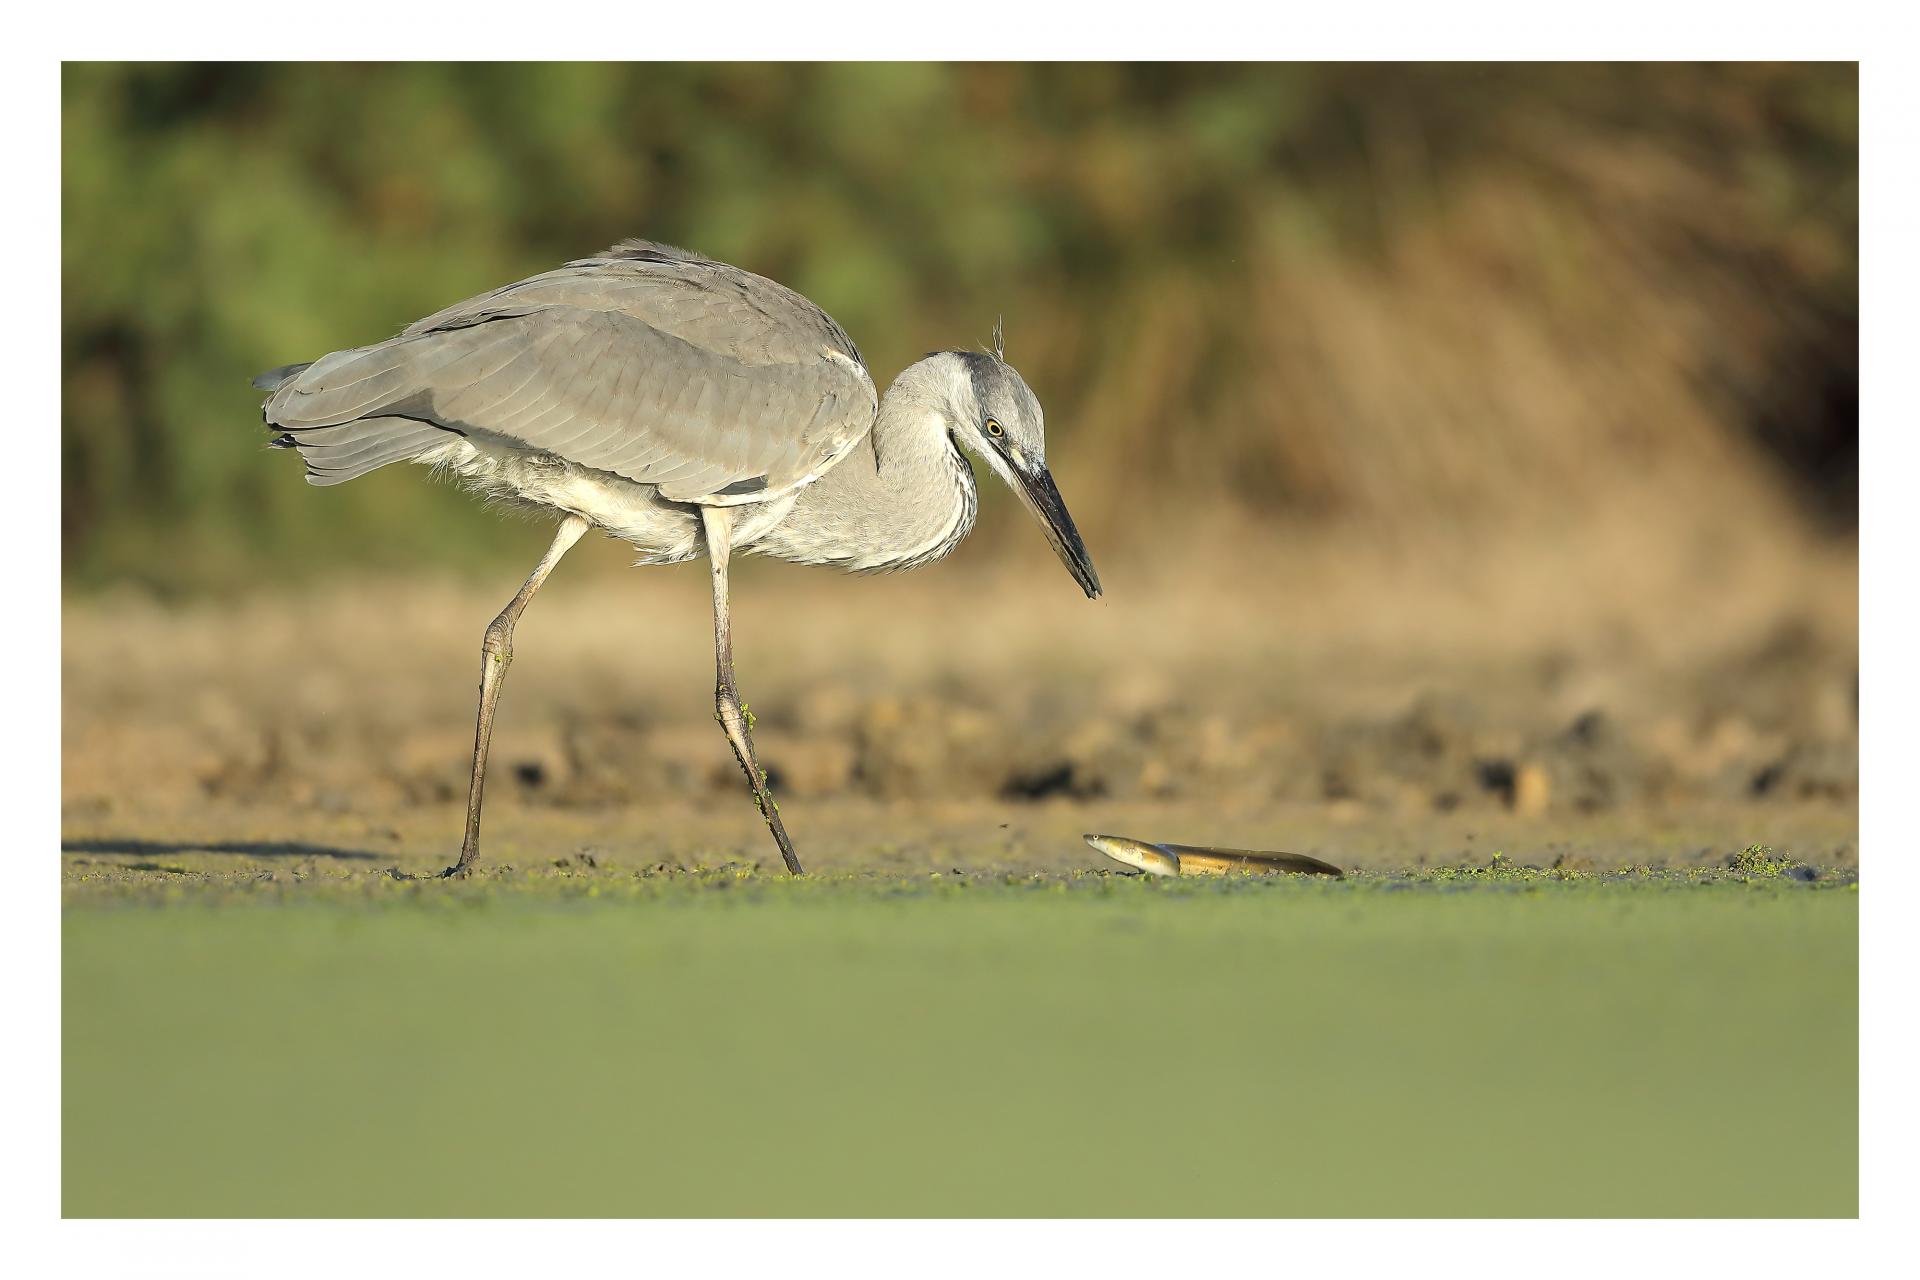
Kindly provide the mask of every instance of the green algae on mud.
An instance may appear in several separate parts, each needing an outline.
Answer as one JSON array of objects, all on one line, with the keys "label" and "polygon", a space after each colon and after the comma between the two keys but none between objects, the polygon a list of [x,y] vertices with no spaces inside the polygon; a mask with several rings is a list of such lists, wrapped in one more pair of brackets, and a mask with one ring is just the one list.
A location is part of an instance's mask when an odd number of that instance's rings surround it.
[{"label": "green algae on mud", "polygon": [[1846,874],[1809,882],[1734,872],[1584,875],[1497,868],[1449,876],[1153,881],[1106,875],[776,878],[733,867],[668,877],[557,867],[423,889],[364,873],[313,880],[70,885],[63,947],[63,1197],[68,1216],[125,1215],[1849,1215],[1857,1211],[1857,892]]},{"label": "green algae on mud", "polygon": [[151,904],[288,903],[435,907],[493,901],[678,899],[720,892],[785,901],[997,892],[1200,895],[1280,892],[1342,894],[1413,890],[1454,892],[1471,887],[1539,892],[1597,891],[1620,892],[1720,887],[1728,890],[1850,891],[1858,887],[1856,867],[1818,866],[1755,845],[1706,865],[1628,865],[1596,869],[1565,858],[1551,865],[1522,863],[1497,850],[1489,860],[1384,872],[1349,867],[1343,880],[1290,874],[1164,879],[1092,866],[1069,870],[1000,869],[934,871],[916,874],[866,868],[793,877],[730,858],[721,850],[691,851],[692,864],[628,864],[586,854],[528,859],[518,866],[484,862],[457,880],[403,873],[370,853],[300,845],[255,852],[261,845],[212,846],[76,841],[63,858],[63,888],[68,907]]}]

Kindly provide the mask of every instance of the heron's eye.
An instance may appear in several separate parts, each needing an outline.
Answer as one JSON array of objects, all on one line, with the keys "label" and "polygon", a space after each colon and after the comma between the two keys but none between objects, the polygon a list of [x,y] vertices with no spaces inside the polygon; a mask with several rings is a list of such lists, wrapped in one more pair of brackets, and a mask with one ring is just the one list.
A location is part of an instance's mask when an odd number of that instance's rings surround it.
[{"label": "heron's eye", "polygon": [[989,435],[996,438],[1003,436],[1004,430],[1000,423],[996,420],[992,418],[988,418],[985,423],[985,427]]}]

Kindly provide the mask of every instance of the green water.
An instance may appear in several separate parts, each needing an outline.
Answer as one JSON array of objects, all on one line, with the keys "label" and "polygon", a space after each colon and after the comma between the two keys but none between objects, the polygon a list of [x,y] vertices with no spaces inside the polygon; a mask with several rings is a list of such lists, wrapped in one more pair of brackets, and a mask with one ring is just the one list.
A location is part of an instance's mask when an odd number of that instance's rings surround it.
[{"label": "green water", "polygon": [[1857,891],[1737,885],[1389,892],[1290,884],[1214,892],[1114,880],[1102,885],[898,892],[875,882],[620,895],[406,894],[69,907],[64,926],[64,1209],[67,1215],[1851,1215],[1857,1212]]}]

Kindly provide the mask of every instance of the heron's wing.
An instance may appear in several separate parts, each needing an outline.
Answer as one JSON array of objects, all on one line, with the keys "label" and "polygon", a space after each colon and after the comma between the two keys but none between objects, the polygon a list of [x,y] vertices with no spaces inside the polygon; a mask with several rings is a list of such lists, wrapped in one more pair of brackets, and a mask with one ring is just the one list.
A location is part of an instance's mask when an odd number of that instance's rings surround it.
[{"label": "heron's wing", "polygon": [[875,388],[851,341],[819,308],[781,285],[722,264],[645,246],[575,263],[473,299],[419,321],[389,342],[324,357],[278,386],[267,403],[267,420],[296,434],[374,418],[410,420],[485,441],[550,453],[581,465],[657,486],[667,498],[686,501],[756,501],[814,479],[870,429],[877,407]]}]

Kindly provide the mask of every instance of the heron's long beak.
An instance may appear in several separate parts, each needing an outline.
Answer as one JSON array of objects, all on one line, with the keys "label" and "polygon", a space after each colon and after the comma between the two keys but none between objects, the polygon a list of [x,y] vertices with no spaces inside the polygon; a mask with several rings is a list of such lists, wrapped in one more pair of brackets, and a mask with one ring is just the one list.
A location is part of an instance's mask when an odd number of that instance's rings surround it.
[{"label": "heron's long beak", "polygon": [[1042,525],[1049,542],[1065,566],[1090,599],[1101,595],[1101,586],[1087,550],[1049,472],[1042,467],[1029,473],[1025,468],[1014,468],[1019,480],[1017,492]]}]

